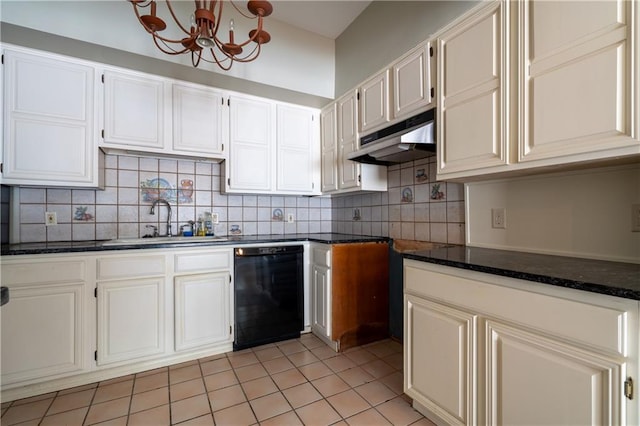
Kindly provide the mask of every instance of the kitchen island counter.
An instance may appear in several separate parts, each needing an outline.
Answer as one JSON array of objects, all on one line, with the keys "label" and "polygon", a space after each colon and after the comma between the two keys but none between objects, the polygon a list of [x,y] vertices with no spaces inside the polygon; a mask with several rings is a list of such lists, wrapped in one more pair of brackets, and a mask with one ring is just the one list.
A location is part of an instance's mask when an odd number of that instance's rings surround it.
[{"label": "kitchen island counter", "polygon": [[607,261],[560,256],[462,246],[448,246],[429,250],[415,251],[402,254],[405,259],[410,259],[524,280],[603,294],[630,299],[640,300],[640,264]]},{"label": "kitchen island counter", "polygon": [[86,241],[64,242],[30,243],[2,245],[1,256],[16,255],[65,253],[121,250],[187,247],[232,246],[242,244],[267,244],[311,241],[328,244],[356,243],[367,242],[387,242],[390,238],[382,237],[332,233],[312,233],[310,234],[270,235],[256,235],[230,236],[224,240],[217,240],[212,238],[211,242],[176,243],[166,242],[151,243],[110,246],[104,244],[108,241]]}]

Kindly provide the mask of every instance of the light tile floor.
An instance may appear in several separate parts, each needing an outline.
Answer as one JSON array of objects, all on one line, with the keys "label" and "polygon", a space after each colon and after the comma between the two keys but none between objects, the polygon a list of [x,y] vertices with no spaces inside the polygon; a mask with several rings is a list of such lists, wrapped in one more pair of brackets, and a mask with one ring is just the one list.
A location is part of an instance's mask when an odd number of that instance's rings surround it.
[{"label": "light tile floor", "polygon": [[219,355],[92,384],[2,404],[1,425],[41,425],[45,426],[102,425],[249,425],[434,425],[410,407],[410,400],[402,391],[402,345],[388,339],[337,354],[312,334],[306,334],[297,339]]}]

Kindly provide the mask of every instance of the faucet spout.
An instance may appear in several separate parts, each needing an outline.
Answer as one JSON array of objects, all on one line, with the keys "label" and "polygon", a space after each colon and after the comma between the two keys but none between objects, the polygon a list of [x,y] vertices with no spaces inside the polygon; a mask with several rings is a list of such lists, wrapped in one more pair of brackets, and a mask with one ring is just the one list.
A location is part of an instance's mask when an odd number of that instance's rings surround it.
[{"label": "faucet spout", "polygon": [[151,204],[150,214],[153,215],[155,214],[155,206],[160,203],[166,204],[168,213],[167,215],[166,230],[167,228],[166,235],[166,236],[171,237],[172,235],[171,224],[172,210],[170,205],[168,201],[164,199],[157,199]]}]

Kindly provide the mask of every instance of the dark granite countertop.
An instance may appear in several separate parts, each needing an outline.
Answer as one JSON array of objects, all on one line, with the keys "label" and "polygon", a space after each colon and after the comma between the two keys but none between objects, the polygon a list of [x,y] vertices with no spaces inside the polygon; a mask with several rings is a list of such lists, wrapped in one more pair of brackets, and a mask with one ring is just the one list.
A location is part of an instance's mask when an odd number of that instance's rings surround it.
[{"label": "dark granite countertop", "polygon": [[179,243],[161,242],[157,244],[146,243],[142,245],[128,245],[104,246],[105,241],[52,242],[48,243],[31,243],[3,245],[1,251],[1,256],[16,255],[65,253],[106,251],[138,249],[146,249],[190,247],[232,246],[240,244],[266,244],[292,242],[302,242],[309,241],[330,244],[372,242],[387,242],[390,238],[333,233],[314,233],[312,234],[265,235],[230,236],[227,240],[213,240],[209,242]]},{"label": "dark granite countertop", "polygon": [[508,277],[620,297],[629,299],[640,300],[640,264],[596,260],[550,255],[460,246],[448,246],[431,250],[417,251],[404,253],[404,258]]}]

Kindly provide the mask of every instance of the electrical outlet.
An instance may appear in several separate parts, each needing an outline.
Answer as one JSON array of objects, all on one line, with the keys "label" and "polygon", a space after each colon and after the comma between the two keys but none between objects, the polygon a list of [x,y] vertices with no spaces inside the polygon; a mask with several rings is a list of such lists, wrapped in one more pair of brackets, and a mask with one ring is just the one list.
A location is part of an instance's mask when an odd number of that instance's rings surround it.
[{"label": "electrical outlet", "polygon": [[56,212],[45,212],[45,226],[48,226],[57,225],[57,216]]},{"label": "electrical outlet", "polygon": [[294,215],[291,213],[289,213],[287,217],[287,222],[290,223],[294,223]]},{"label": "electrical outlet", "polygon": [[634,204],[631,206],[632,222],[631,231],[634,232],[640,232],[640,204]]},{"label": "electrical outlet", "polygon": [[219,224],[219,214],[215,212],[211,214],[212,219],[212,223],[215,224]]},{"label": "electrical outlet", "polygon": [[497,229],[506,229],[506,208],[494,208],[491,210],[492,218],[492,228]]}]

